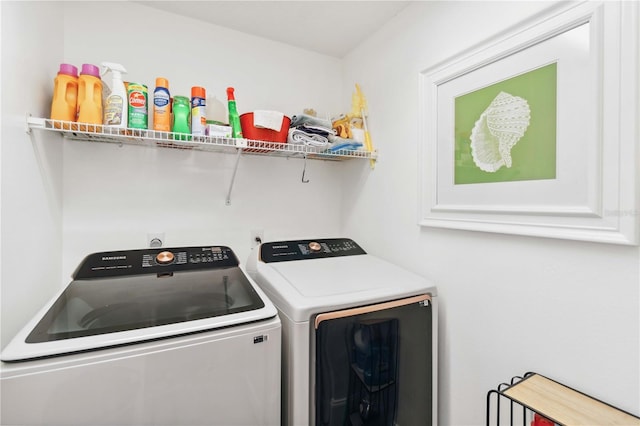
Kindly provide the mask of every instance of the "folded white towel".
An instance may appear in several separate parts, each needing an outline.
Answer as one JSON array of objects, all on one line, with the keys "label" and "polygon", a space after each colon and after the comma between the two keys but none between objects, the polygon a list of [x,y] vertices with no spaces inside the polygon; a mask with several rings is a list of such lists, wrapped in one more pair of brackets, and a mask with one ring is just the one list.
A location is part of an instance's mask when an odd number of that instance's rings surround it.
[{"label": "folded white towel", "polygon": [[284,116],[282,112],[266,110],[257,110],[253,112],[253,118],[254,126],[258,128],[263,128],[270,129],[276,131],[280,131],[283,122]]},{"label": "folded white towel", "polygon": [[290,128],[288,134],[288,143],[297,144],[304,144],[309,146],[318,147],[324,147],[328,145],[329,141],[327,137],[318,134],[308,133],[301,130],[297,128]]}]

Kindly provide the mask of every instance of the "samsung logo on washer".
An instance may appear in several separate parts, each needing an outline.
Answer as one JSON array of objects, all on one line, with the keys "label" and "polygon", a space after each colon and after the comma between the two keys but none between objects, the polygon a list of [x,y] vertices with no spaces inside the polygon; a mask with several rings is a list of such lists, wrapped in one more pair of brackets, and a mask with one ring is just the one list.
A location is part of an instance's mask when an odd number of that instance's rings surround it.
[{"label": "samsung logo on washer", "polygon": [[104,256],[102,257],[102,261],[122,260],[126,260],[126,255],[121,255],[123,256]]}]

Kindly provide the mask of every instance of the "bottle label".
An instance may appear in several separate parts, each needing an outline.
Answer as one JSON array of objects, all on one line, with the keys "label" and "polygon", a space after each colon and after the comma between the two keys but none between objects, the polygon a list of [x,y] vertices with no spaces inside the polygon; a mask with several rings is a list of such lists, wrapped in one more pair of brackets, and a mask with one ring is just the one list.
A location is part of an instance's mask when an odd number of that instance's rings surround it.
[{"label": "bottle label", "polygon": [[193,97],[191,100],[191,131],[193,135],[200,135],[204,136],[206,133],[206,99],[198,97]]},{"label": "bottle label", "polygon": [[117,95],[112,95],[107,98],[105,105],[104,116],[104,125],[120,125],[122,122],[122,113],[124,104],[124,100],[121,96]]},{"label": "bottle label", "polygon": [[191,104],[192,108],[203,107],[207,106],[206,105],[206,102],[204,98],[195,97],[191,99]]},{"label": "bottle label", "polygon": [[153,107],[154,118],[153,129],[160,131],[171,131],[170,98],[170,93],[164,88],[157,88],[154,92]]},{"label": "bottle label", "polygon": [[167,97],[155,97],[154,100],[154,105],[161,108],[166,107],[169,103],[169,98]]},{"label": "bottle label", "polygon": [[145,108],[146,106],[146,97],[140,92],[136,91],[131,93],[130,92],[129,98],[130,106],[133,108]]},{"label": "bottle label", "polygon": [[159,90],[157,89],[154,94],[154,105],[157,107],[161,108],[165,107],[169,104],[170,100],[170,96],[168,92],[166,90],[162,89]]}]

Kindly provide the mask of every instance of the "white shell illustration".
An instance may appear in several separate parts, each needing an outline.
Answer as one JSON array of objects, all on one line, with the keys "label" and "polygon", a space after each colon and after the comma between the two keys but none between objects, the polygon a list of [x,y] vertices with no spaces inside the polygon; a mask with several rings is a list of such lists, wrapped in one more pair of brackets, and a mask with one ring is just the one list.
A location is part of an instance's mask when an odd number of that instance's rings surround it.
[{"label": "white shell illustration", "polygon": [[480,169],[486,172],[495,172],[503,166],[508,168],[512,166],[511,150],[525,133],[530,123],[530,110],[528,102],[523,98],[509,94],[501,91],[493,100],[476,122],[471,134],[471,151],[474,162]]}]

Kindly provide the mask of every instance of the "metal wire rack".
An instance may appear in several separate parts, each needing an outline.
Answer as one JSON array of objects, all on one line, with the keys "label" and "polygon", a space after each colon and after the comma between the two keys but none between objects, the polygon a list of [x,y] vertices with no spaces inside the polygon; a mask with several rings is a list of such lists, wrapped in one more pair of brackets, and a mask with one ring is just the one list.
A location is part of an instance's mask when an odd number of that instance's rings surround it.
[{"label": "metal wire rack", "polygon": [[94,124],[72,122],[33,117],[27,113],[26,128],[27,133],[31,134],[32,130],[41,130],[59,133],[67,139],[87,142],[110,143],[121,145],[132,145],[183,150],[208,151],[222,153],[236,153],[236,160],[226,199],[226,204],[231,205],[231,194],[240,158],[244,154],[305,159],[305,164],[301,181],[305,183],[306,159],[337,161],[349,159],[364,159],[373,161],[377,160],[377,151],[349,150],[324,151],[318,152],[317,148],[305,145],[272,142],[246,139],[242,138],[229,138],[194,135],[145,129],[136,129],[130,128],[124,129]]},{"label": "metal wire rack", "polygon": [[27,116],[27,132],[34,130],[43,130],[57,132],[69,139],[89,142],[110,143],[121,145],[133,145],[175,149],[204,151],[228,153],[236,153],[240,150],[243,154],[284,157],[293,157],[317,160],[324,160],[337,161],[349,159],[377,159],[377,151],[351,150],[338,150],[334,152],[326,151],[320,152],[314,147],[303,145],[262,141],[239,138],[230,138],[188,135],[179,133],[158,131],[145,129],[122,129],[99,125],[47,119]]}]

